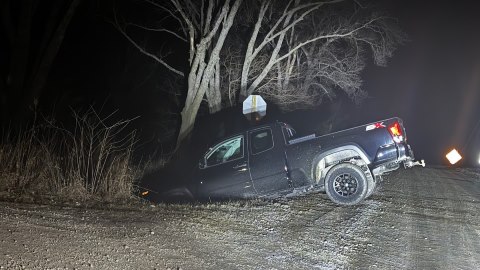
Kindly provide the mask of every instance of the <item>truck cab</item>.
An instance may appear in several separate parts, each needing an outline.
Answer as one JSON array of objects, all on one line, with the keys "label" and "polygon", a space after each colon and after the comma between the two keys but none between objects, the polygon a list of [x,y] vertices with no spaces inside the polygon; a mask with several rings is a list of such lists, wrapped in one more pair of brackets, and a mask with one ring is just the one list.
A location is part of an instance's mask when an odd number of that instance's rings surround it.
[{"label": "truck cab", "polygon": [[199,165],[199,169],[194,179],[196,186],[196,193],[199,198],[247,198],[276,193],[284,193],[293,190],[293,185],[286,172],[286,161],[284,151],[284,140],[280,128],[274,124],[270,124],[239,133],[227,138],[217,143],[207,151],[200,160]]}]

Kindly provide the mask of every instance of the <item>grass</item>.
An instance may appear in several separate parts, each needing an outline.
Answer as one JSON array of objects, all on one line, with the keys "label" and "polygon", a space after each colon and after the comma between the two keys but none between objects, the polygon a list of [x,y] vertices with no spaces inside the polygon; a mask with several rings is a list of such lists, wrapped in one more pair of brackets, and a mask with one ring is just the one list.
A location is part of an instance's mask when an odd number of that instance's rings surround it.
[{"label": "grass", "polygon": [[127,132],[127,126],[131,120],[121,121],[111,121],[113,114],[102,119],[92,108],[81,114],[73,113],[74,125],[67,129],[58,125],[52,120],[42,120],[41,124],[36,122],[30,127],[19,132],[3,132],[0,143],[0,197],[13,199],[18,198],[36,198],[47,199],[64,202],[88,203],[97,202],[123,202],[135,199],[135,190],[136,182],[142,174],[143,169],[139,166],[133,164],[132,158],[135,142],[135,132]]}]

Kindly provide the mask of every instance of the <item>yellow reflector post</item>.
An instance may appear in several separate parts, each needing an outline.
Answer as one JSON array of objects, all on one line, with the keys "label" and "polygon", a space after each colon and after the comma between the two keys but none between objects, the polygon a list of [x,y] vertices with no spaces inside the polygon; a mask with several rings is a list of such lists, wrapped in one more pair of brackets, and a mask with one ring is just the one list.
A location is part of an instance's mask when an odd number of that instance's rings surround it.
[{"label": "yellow reflector post", "polygon": [[452,165],[456,163],[460,160],[462,159],[462,157],[456,149],[452,149],[446,156],[446,157],[448,160]]}]

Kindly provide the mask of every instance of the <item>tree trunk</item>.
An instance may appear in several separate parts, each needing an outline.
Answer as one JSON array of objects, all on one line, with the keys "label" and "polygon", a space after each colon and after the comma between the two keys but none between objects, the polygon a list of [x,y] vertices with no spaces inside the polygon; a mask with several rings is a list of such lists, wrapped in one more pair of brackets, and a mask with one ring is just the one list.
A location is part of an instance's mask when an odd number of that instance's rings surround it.
[{"label": "tree trunk", "polygon": [[[193,129],[198,110],[208,88],[210,83],[216,84],[214,80],[214,76],[217,64],[219,63],[219,58],[220,52],[223,46],[228,33],[231,27],[242,0],[236,0],[223,20],[223,25],[217,39],[214,43],[210,54],[207,58],[207,49],[211,42],[211,36],[203,37],[198,44],[196,50],[191,69],[188,78],[188,90],[185,105],[181,113],[181,124],[177,140],[176,149],[178,150],[181,144],[186,140]],[[208,59],[206,65],[204,59]]]},{"label": "tree trunk", "polygon": [[220,64],[218,61],[215,66],[215,71],[213,77],[210,82],[208,88],[206,92],[209,108],[209,114],[213,114],[220,111],[222,108],[222,97],[220,89]]},{"label": "tree trunk", "polygon": [[188,137],[193,129],[195,121],[196,116],[196,112],[194,113],[195,110],[190,106],[185,106],[181,113],[181,125],[178,136],[177,137],[177,150],[183,142],[187,140]]},{"label": "tree trunk", "polygon": [[240,93],[238,97],[237,103],[243,102],[248,96],[248,77],[252,62],[256,55],[254,54],[255,44],[266,12],[270,4],[266,1],[263,2],[259,12],[259,14],[249,41],[245,55],[244,64],[243,62],[242,68],[240,84]]}]

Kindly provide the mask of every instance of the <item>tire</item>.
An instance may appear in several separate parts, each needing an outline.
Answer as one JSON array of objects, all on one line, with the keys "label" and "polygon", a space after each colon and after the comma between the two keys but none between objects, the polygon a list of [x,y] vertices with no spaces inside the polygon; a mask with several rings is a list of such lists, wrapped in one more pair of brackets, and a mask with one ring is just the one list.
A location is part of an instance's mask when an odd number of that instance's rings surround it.
[{"label": "tire", "polygon": [[326,192],[329,197],[334,203],[342,205],[354,205],[363,201],[366,197],[368,189],[368,183],[367,178],[361,168],[355,165],[348,163],[341,163],[331,168],[327,174],[325,180],[325,186]]},{"label": "tire", "polygon": [[374,177],[367,177],[367,181],[368,189],[366,194],[365,199],[370,197],[373,193],[376,187],[376,181],[372,178]]}]

